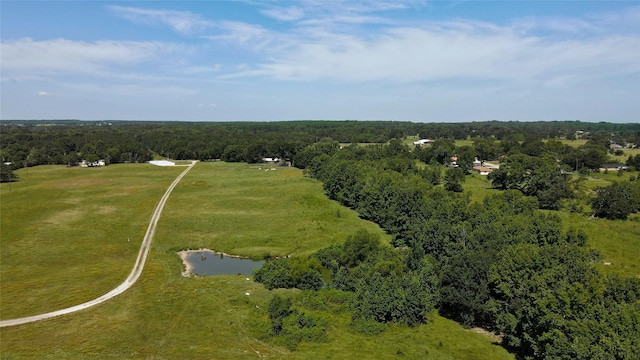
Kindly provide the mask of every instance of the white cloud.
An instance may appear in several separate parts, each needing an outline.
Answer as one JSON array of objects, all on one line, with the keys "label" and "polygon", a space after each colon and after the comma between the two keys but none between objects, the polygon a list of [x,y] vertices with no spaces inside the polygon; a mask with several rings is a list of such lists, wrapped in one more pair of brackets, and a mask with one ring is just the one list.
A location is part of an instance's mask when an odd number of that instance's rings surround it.
[{"label": "white cloud", "polygon": [[284,21],[294,21],[299,20],[304,17],[305,11],[297,6],[291,6],[289,7],[276,7],[262,11],[263,14],[277,20]]},{"label": "white cloud", "polygon": [[174,31],[185,34],[200,32],[212,26],[212,22],[203,19],[198,15],[188,11],[158,10],[118,6],[111,6],[108,8],[118,16],[132,22],[150,24],[162,24],[171,27]]},{"label": "white cloud", "polygon": [[241,22],[231,21],[224,21],[216,24],[216,28],[220,29],[224,33],[216,35],[207,35],[202,37],[214,41],[222,41],[238,45],[245,45],[253,48],[262,47],[270,43],[273,39],[274,33],[261,26]]},{"label": "white cloud", "polygon": [[216,64],[212,66],[188,66],[183,68],[177,69],[180,73],[192,75],[193,74],[205,74],[216,73],[220,72],[222,68],[221,64]]},{"label": "white cloud", "polygon": [[[297,2],[262,2],[257,5],[262,14],[280,22],[253,23],[225,20],[211,21],[191,12],[156,10],[117,6],[109,6],[113,13],[132,22],[166,27],[181,34],[194,35],[187,44],[146,41],[79,41],[64,39],[37,40],[21,39],[1,40],[2,86],[13,86],[3,94],[3,102],[21,111],[40,111],[43,117],[51,116],[45,106],[32,110],[29,105],[35,95],[54,94],[55,101],[40,101],[44,105],[87,110],[79,115],[125,118],[184,119],[230,120],[299,118],[370,119],[375,118],[443,121],[498,119],[552,119],[573,118],[617,121],[611,114],[637,122],[637,92],[640,79],[640,6],[616,13],[594,14],[578,18],[528,17],[500,23],[463,19],[443,21],[427,20],[426,14],[402,23],[390,10],[422,6],[418,2],[392,1],[318,1]],[[19,95],[24,95],[24,103],[15,102]],[[225,106],[217,107],[209,98]]]},{"label": "white cloud", "polygon": [[603,29],[593,23],[580,19],[554,18],[549,17],[543,18],[538,18],[528,17],[530,18],[520,19],[515,22],[514,26],[525,33],[529,33],[533,31],[547,31],[555,33],[565,33],[577,35],[583,35],[603,31]]},{"label": "white cloud", "polygon": [[163,98],[172,99],[193,96],[197,94],[197,90],[187,87],[176,85],[148,85],[136,83],[120,83],[116,84],[92,83],[66,83],[60,85],[70,92],[86,95],[105,97],[150,98],[155,98],[159,97]]},{"label": "white cloud", "polygon": [[598,26],[611,29],[615,29],[618,31],[629,31],[637,34],[640,27],[640,6],[629,7],[626,11],[599,13],[592,14],[587,18]]},{"label": "white cloud", "polygon": [[293,6],[279,6],[273,4],[279,4],[269,2],[260,4],[268,7],[260,12],[264,15],[280,21],[297,23],[298,25],[313,26],[337,26],[340,24],[390,23],[388,19],[370,14],[390,11],[404,9],[411,7],[423,7],[427,2],[416,0],[376,1],[334,0],[335,1],[311,0],[298,2]]},{"label": "white cloud", "polygon": [[185,51],[185,47],[178,45],[149,41],[144,42],[128,41],[103,41],[89,42],[60,39],[37,41],[28,38],[1,42],[1,56],[3,72],[16,77],[25,76],[34,76],[67,73],[94,73],[104,71],[114,66],[130,66],[153,60],[159,60],[161,55]]},{"label": "white cloud", "polygon": [[38,91],[38,96],[50,96],[53,95],[49,92],[45,91],[40,91],[39,93]]},{"label": "white cloud", "polygon": [[[550,81],[557,84],[582,77],[633,74],[640,71],[640,36],[602,35],[573,39],[536,36],[522,33],[520,28],[473,21],[460,20],[453,22],[432,22],[420,27],[390,27],[375,34],[364,36],[334,32],[325,29],[311,28],[303,29],[296,38],[290,34],[272,34],[272,43],[266,56],[269,60],[227,77],[262,76],[285,80],[301,80],[305,81],[328,80],[342,82],[390,81],[400,83],[430,81],[448,79],[467,79],[521,81]],[[558,76],[564,76],[564,82],[552,81]]]}]

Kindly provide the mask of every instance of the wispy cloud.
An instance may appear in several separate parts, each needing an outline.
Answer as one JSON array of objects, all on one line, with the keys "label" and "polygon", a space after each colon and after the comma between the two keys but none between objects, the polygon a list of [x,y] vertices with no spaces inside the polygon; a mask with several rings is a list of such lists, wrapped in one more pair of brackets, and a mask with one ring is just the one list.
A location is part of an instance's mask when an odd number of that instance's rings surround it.
[{"label": "wispy cloud", "polygon": [[204,20],[201,16],[188,11],[162,10],[148,9],[133,7],[113,6],[109,6],[110,10],[120,17],[127,20],[138,23],[153,24],[162,24],[168,26],[177,32],[185,34],[196,33],[200,32],[212,26],[213,22]]},{"label": "wispy cloud", "polygon": [[212,66],[189,66],[182,68],[178,69],[178,72],[185,74],[207,74],[218,73],[221,71],[222,67],[220,64],[216,64]]},{"label": "wispy cloud", "polygon": [[13,74],[17,77],[23,76],[68,73],[95,73],[110,69],[114,66],[131,66],[154,60],[160,61],[163,55],[174,53],[182,53],[186,51],[186,46],[167,43],[148,41],[141,42],[131,41],[101,41],[89,42],[60,39],[38,41],[28,38],[1,42],[1,57],[4,74]]},{"label": "wispy cloud", "polygon": [[272,39],[274,32],[270,31],[259,25],[255,25],[242,22],[232,21],[223,21],[216,24],[216,29],[220,32],[214,35],[205,35],[201,37],[211,40],[228,42],[237,45],[243,45],[253,47],[260,47],[269,43]]},{"label": "wispy cloud", "polygon": [[262,13],[267,16],[281,21],[294,21],[302,19],[305,15],[305,11],[301,7],[297,6],[291,6],[289,7],[273,7],[269,9],[263,10],[262,9]]},{"label": "wispy cloud", "polygon": [[314,26],[334,26],[338,24],[363,24],[388,23],[390,20],[386,17],[374,15],[379,13],[405,9],[413,7],[422,7],[426,5],[426,1],[410,0],[384,1],[356,1],[338,0],[329,2],[320,0],[311,0],[309,1],[299,2],[292,6],[279,6],[277,2],[270,2],[258,3],[266,7],[260,12],[264,15],[280,21],[296,23],[297,25]]},{"label": "wispy cloud", "polygon": [[615,12],[611,11],[603,13],[597,13],[591,14],[588,19],[599,26],[607,28],[613,28],[620,32],[621,31],[629,31],[637,34],[640,29],[640,6],[629,7],[626,11],[617,11]]},{"label": "wispy cloud", "polygon": [[587,21],[583,19],[578,19],[551,17],[528,17],[526,18],[518,19],[513,22],[514,29],[523,33],[528,33],[542,31],[546,31],[552,33],[560,33],[578,35],[585,35],[603,31],[603,29],[592,22]]},{"label": "wispy cloud", "polygon": [[197,91],[191,88],[175,85],[151,85],[136,83],[103,84],[89,83],[81,83],[72,82],[61,84],[61,87],[70,92],[77,93],[81,93],[87,96],[100,97],[100,96],[109,97],[149,98],[147,97],[173,98],[193,96],[197,94]]},{"label": "wispy cloud", "polygon": [[[640,37],[638,33],[620,34],[606,26],[603,19],[526,18],[504,25],[473,20],[430,21],[408,26],[387,25],[374,31],[344,31],[340,28],[306,26],[307,17],[285,32],[270,32],[270,46],[264,49],[264,61],[223,77],[268,77],[283,80],[352,82],[387,81],[398,83],[420,82],[453,79],[514,81],[531,81],[560,85],[586,78],[636,74],[640,71]],[[637,10],[631,9],[630,14],[617,16],[626,19],[635,18]],[[614,14],[608,14],[606,18],[615,18]]]},{"label": "wispy cloud", "polygon": [[[195,12],[108,5],[110,19],[116,16],[132,23],[159,27],[183,35],[184,42],[99,40],[87,41],[64,39],[35,40],[28,38],[2,40],[0,55],[3,86],[23,89],[30,97],[54,94],[55,104],[66,99],[73,108],[78,93],[100,104],[104,98],[119,104],[127,104],[127,111],[139,111],[143,102],[150,109],[164,106],[177,108],[174,118],[184,118],[182,112],[192,108],[197,117],[213,112],[211,99],[217,99],[215,113],[227,111],[227,119],[280,118],[298,104],[294,114],[286,118],[404,118],[421,120],[424,114],[451,119],[507,118],[513,114],[542,114],[544,118],[576,118],[575,113],[586,114],[593,119],[618,111],[627,119],[637,120],[637,105],[633,106],[640,79],[640,7],[617,7],[620,11],[576,16],[534,16],[497,21],[475,18],[430,17],[435,8],[413,17],[407,10],[431,5],[417,1],[341,1],[259,2],[247,0],[255,12],[234,17],[209,19]],[[4,99],[20,95],[18,90],[3,94]],[[155,110],[159,119],[166,113]]]}]

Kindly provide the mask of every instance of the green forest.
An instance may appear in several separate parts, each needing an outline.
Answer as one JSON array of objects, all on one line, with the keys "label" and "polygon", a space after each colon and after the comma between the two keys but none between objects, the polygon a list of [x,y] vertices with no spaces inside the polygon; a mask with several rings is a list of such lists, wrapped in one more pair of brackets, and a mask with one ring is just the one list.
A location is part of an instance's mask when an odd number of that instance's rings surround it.
[{"label": "green forest", "polygon": [[[91,122],[73,121],[3,121],[0,125],[0,156],[2,160],[2,181],[19,181],[14,169],[49,164],[76,166],[83,160],[92,162],[103,158],[107,164],[147,161],[160,158],[257,163],[267,157],[280,159],[282,164],[305,169],[306,175],[322,182],[327,197],[357,211],[361,218],[375,222],[393,238],[389,243],[364,230],[355,230],[344,243],[331,245],[310,255],[270,259],[253,276],[268,289],[293,288],[304,289],[305,303],[350,312],[354,331],[376,335],[393,323],[409,327],[429,322],[434,311],[469,327],[481,327],[500,336],[504,347],[522,359],[640,359],[640,277],[600,272],[596,267],[602,256],[588,244],[588,237],[582,229],[564,224],[560,214],[567,213],[626,222],[637,227],[640,209],[640,153],[640,124],[564,122],[485,122],[452,124],[444,123],[299,121],[266,123]],[[269,305],[269,339],[293,350],[303,341],[326,341],[326,320],[293,306],[291,298],[275,296]],[[464,188],[476,164],[500,164],[487,177],[494,191],[475,202]],[[607,175],[616,177],[609,184],[591,189],[585,185],[589,177],[600,172],[603,164],[625,165]],[[412,142],[422,138],[432,140],[428,145],[414,146]]]}]

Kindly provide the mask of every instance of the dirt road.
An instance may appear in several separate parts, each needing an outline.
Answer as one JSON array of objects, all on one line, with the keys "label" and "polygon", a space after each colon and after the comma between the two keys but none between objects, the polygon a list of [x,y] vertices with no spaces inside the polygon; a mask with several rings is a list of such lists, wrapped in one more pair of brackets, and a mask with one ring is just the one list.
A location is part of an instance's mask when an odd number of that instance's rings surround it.
[{"label": "dirt road", "polygon": [[126,280],[118,286],[107,293],[97,298],[75,306],[43,314],[20,318],[0,321],[0,327],[5,327],[18,325],[37,321],[59,316],[86,309],[106,301],[122,293],[131,287],[137,281],[141,274],[145,264],[153,237],[155,233],[157,224],[164,206],[171,192],[185,175],[189,172],[196,162],[192,160],[192,163],[174,180],[165,193],[156,207],[152,216],[135,263],[132,270]]}]

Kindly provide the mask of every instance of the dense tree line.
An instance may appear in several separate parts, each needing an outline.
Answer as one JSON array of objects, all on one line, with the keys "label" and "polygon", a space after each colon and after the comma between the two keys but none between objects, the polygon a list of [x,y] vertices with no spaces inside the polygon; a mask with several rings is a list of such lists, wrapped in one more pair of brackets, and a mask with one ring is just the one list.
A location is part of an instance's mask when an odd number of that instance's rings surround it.
[{"label": "dense tree line", "polygon": [[[444,315],[469,326],[481,326],[503,335],[503,345],[523,358],[540,359],[630,359],[640,357],[640,280],[601,275],[594,267],[599,255],[586,247],[586,235],[574,229],[564,230],[560,218],[552,213],[541,213],[538,207],[555,208],[555,202],[566,190],[566,183],[555,157],[545,149],[558,144],[530,144],[526,153],[518,152],[508,158],[505,191],[470,205],[467,196],[434,184],[432,170],[449,156],[450,145],[446,142],[435,145],[433,150],[417,150],[417,156],[430,156],[432,165],[425,168],[416,167],[413,153],[400,143],[393,142],[383,146],[352,146],[337,150],[327,144],[307,149],[316,156],[307,160],[309,175],[322,181],[327,196],[358,211],[362,218],[376,222],[393,237],[392,247],[364,232],[355,233],[341,245],[334,245],[302,259],[283,259],[271,261],[256,273],[256,279],[269,287],[298,287],[308,289],[332,289],[348,293],[353,328],[374,334],[382,323],[394,322],[411,326],[428,321],[430,312],[436,308]],[[484,150],[491,154],[493,141],[488,141]]]},{"label": "dense tree line", "polygon": [[[574,137],[577,130],[585,131],[584,138],[594,139],[593,143],[580,151],[558,148],[556,153],[569,166],[596,168],[604,158],[592,149],[597,149],[606,155],[608,141],[640,143],[640,124],[587,123],[577,122],[515,122],[431,123],[427,124],[385,121],[303,121],[248,123],[237,122],[225,123],[152,122],[130,121],[0,121],[0,158],[16,167],[33,166],[43,164],[73,164],[82,159],[104,159],[109,163],[148,161],[154,155],[176,159],[193,159],[206,160],[223,158],[229,161],[255,162],[264,157],[277,157],[290,159],[308,145],[324,141],[344,143],[384,143],[391,139],[398,139],[408,136],[419,136],[424,138],[441,139],[441,143],[418,157],[427,163],[434,161],[441,163],[448,161],[454,150],[462,163],[468,165],[476,155],[482,160],[492,159],[518,151],[535,157],[540,150],[541,139],[566,138]],[[455,149],[451,140],[474,138],[474,147]]]}]

